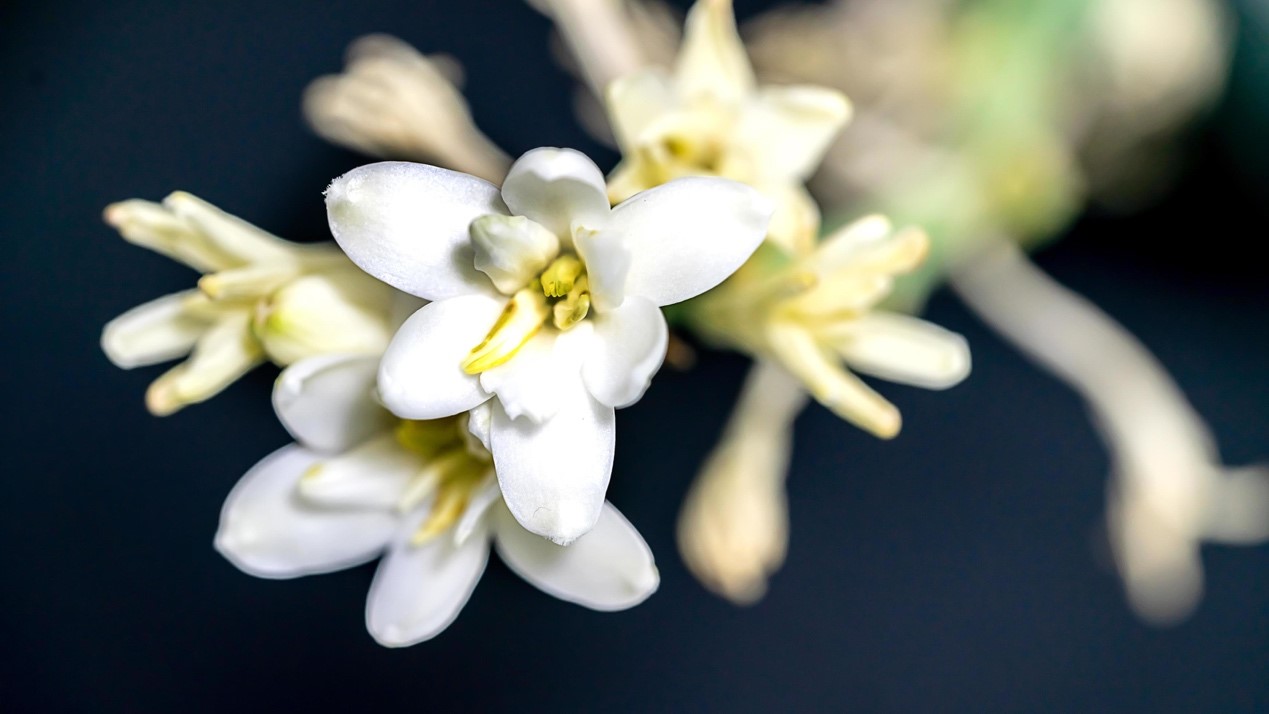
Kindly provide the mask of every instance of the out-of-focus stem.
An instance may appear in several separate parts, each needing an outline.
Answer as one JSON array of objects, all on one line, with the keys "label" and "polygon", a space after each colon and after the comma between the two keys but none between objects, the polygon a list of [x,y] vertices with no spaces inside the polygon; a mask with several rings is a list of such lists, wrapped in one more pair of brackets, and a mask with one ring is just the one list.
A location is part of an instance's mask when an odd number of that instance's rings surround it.
[{"label": "out-of-focus stem", "polygon": [[1131,603],[1141,617],[1159,623],[1176,622],[1189,614],[1201,596],[1203,579],[1198,547],[1204,539],[1230,543],[1254,543],[1269,536],[1269,482],[1263,468],[1224,469],[1207,428],[1161,365],[1142,344],[1098,308],[1047,276],[1011,241],[994,242],[952,273],[951,286],[982,319],[1018,348],[1081,394],[1094,414],[1096,425],[1110,450],[1116,479],[1111,483],[1107,522],[1110,541]]}]

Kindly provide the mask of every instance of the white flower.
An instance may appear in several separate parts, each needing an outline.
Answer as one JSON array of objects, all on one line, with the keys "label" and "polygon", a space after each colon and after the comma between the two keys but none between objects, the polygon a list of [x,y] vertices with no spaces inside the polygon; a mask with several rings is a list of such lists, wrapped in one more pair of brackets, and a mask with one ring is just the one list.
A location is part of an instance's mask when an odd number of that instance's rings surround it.
[{"label": "white flower", "polygon": [[350,258],[370,274],[406,292],[432,301],[403,324],[383,357],[378,384],[387,407],[407,419],[433,419],[469,411],[497,395],[491,407],[490,445],[507,505],[526,528],[563,544],[588,531],[599,517],[611,470],[614,445],[614,409],[637,402],[663,360],[668,328],[658,307],[687,299],[718,284],[746,260],[762,240],[771,210],[757,191],[732,181],[691,177],[657,187],[610,209],[601,172],[589,159],[572,150],[537,149],[515,162],[501,190],[481,179],[426,165],[386,162],[360,168],[335,180],[326,193],[331,230]]},{"label": "white flower", "polygon": [[605,503],[595,528],[568,547],[555,545],[522,529],[502,504],[486,451],[468,432],[466,415],[425,422],[399,421],[371,400],[376,371],[376,358],[325,355],[295,364],[282,373],[273,396],[278,415],[299,443],[282,448],[253,467],[234,488],[225,504],[215,542],[217,549],[241,570],[265,578],[287,578],[348,568],[383,555],[370,590],[366,612],[367,628],[384,646],[407,646],[434,637],[453,621],[469,597],[485,567],[492,544],[509,567],[539,589],[561,599],[601,611],[628,609],[656,591],[659,579],[648,545],[614,507]]},{"label": "white flower", "polygon": [[110,205],[104,219],[130,241],[176,259],[204,274],[196,289],[168,295],[131,309],[105,326],[100,344],[113,363],[124,368],[152,365],[192,354],[190,358],[158,378],[147,391],[146,405],[155,415],[166,415],[214,395],[267,358],[282,366],[307,356],[331,352],[381,353],[394,327],[389,315],[395,291],[357,270],[333,244],[298,244],[279,239],[184,192],[175,192],[159,204],[134,199]]},{"label": "white flower", "polygon": [[689,316],[693,328],[710,340],[780,364],[801,382],[815,399],[841,417],[882,438],[892,438],[900,432],[901,418],[898,409],[846,368],[896,382],[932,389],[946,389],[962,381],[971,371],[969,348],[962,337],[916,317],[875,309],[891,292],[895,276],[914,270],[925,258],[930,243],[923,231],[910,229],[894,233],[888,219],[872,215],[841,228],[820,242],[812,253],[790,262],[770,252],[753,261],[718,289],[696,301]]},{"label": "white flower", "polygon": [[802,185],[819,164],[829,144],[850,117],[850,104],[844,95],[835,90],[812,86],[758,86],[736,27],[730,0],[699,0],[688,14],[683,42],[672,77],[654,68],[625,76],[611,83],[606,94],[607,111],[624,158],[610,178],[610,195],[615,201],[682,175],[714,175],[734,179],[759,188],[777,203],[768,238],[789,252],[799,254],[808,251],[819,231],[819,210]]}]

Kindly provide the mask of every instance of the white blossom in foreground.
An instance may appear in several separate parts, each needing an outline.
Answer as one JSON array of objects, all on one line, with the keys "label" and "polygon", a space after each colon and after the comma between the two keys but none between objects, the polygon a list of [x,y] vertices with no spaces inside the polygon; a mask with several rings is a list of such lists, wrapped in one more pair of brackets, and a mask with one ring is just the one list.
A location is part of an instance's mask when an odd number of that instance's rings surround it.
[{"label": "white blossom in foreground", "polygon": [[610,194],[616,201],[683,175],[713,175],[734,179],[759,188],[777,203],[768,238],[787,251],[800,254],[808,251],[818,235],[820,212],[803,184],[819,164],[827,147],[851,116],[847,97],[835,90],[807,85],[758,87],[745,48],[737,32],[730,0],[699,0],[688,14],[683,44],[672,77],[656,69],[644,70],[613,81],[606,94],[607,111],[624,158],[610,178]]},{"label": "white blossom in foreground", "polygon": [[247,473],[226,499],[215,547],[239,569],[262,578],[287,578],[334,571],[382,557],[367,600],[366,619],[369,632],[384,646],[407,646],[432,638],[448,626],[466,603],[485,567],[491,544],[511,569],[548,594],[598,611],[632,608],[653,593],[660,582],[651,552],[636,530],[607,502],[593,530],[569,546],[558,546],[524,530],[503,506],[487,450],[471,432],[483,432],[488,410],[430,421],[406,421],[394,417],[372,400],[377,358],[326,355],[298,363],[284,371],[273,394],[277,414],[298,442],[268,456]]},{"label": "white blossom in foreground", "polygon": [[748,258],[762,240],[770,214],[769,202],[751,187],[718,178],[685,178],[654,188],[610,209],[602,174],[590,160],[576,151],[546,148],[531,151],[513,165],[501,189],[475,177],[421,164],[383,163],[361,167],[335,180],[326,192],[332,234],[351,259],[370,274],[408,293],[433,301],[413,315],[399,330],[381,361],[379,388],[386,407],[406,419],[434,419],[469,411],[497,395],[491,407],[490,446],[504,497],[513,515],[529,530],[564,544],[587,532],[599,518],[611,470],[615,439],[614,409],[637,402],[664,358],[668,328],[658,307],[690,298],[720,283]]},{"label": "white blossom in foreground", "polygon": [[773,269],[767,264],[777,258],[753,261],[721,287],[696,301],[691,326],[708,339],[775,362],[799,379],[814,398],[841,417],[884,439],[896,436],[902,423],[898,409],[846,368],[892,381],[932,389],[944,389],[959,383],[969,374],[971,363],[968,346],[961,336],[915,317],[875,309],[891,292],[895,276],[912,270],[924,260],[930,242],[923,232],[914,228],[894,233],[888,220],[877,215],[858,220],[826,237],[811,254]]},{"label": "white blossom in foreground", "polygon": [[196,289],[170,294],[129,310],[105,326],[100,344],[110,360],[123,369],[156,364],[191,354],[190,358],[158,378],[146,393],[146,405],[153,414],[164,416],[214,395],[267,358],[282,366],[311,355],[334,352],[381,353],[390,338],[393,324],[389,316],[395,291],[356,269],[334,244],[299,244],[280,239],[183,192],[175,192],[159,204],[134,199],[108,206],[104,215],[106,222],[118,229],[125,239],[180,261],[203,274]]}]

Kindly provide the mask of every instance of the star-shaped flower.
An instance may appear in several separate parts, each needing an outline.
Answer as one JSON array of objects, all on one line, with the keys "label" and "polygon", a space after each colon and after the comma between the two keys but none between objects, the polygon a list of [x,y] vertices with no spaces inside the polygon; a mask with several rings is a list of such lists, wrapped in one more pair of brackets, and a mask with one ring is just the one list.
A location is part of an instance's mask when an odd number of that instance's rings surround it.
[{"label": "star-shaped flower", "polygon": [[640,603],[655,591],[660,580],[650,551],[640,535],[611,504],[604,503],[597,524],[588,534],[565,548],[525,531],[503,507],[486,448],[470,432],[483,430],[464,415],[429,421],[405,421],[394,417],[372,400],[377,358],[331,355],[301,361],[284,371],[273,394],[277,413],[297,441],[263,459],[244,476],[226,500],[215,542],[218,550],[243,571],[265,578],[286,578],[341,570],[383,556],[367,599],[366,619],[369,632],[384,646],[408,646],[436,636],[455,619],[481,577],[492,545],[506,564],[536,587],[561,599],[601,611],[621,610]]},{"label": "star-shaped flower", "polygon": [[845,96],[836,90],[812,86],[757,86],[752,67],[736,28],[730,0],[699,0],[688,15],[683,43],[672,76],[657,70],[647,70],[618,79],[609,86],[605,103],[624,159],[610,178],[610,196],[616,201],[680,176],[709,175],[731,178],[759,188],[777,203],[768,238],[789,252],[804,254],[814,242],[819,228],[819,210],[802,185],[819,164],[830,142],[850,117],[850,105]]},{"label": "star-shaped flower", "polygon": [[740,266],[762,241],[771,212],[767,199],[750,187],[725,179],[697,177],[671,181],[610,209],[602,173],[588,158],[572,150],[543,148],[529,152],[513,165],[501,190],[478,178],[426,165],[391,162],[364,166],[333,181],[326,195],[332,233],[352,260],[372,275],[408,293],[433,301],[406,320],[384,355],[378,378],[383,401],[395,414],[408,419],[434,419],[474,410],[489,401],[490,445],[506,503],[524,528],[564,544],[587,532],[599,518],[610,474],[615,441],[614,409],[637,402],[663,360],[668,328],[658,307],[690,298],[718,284]]}]

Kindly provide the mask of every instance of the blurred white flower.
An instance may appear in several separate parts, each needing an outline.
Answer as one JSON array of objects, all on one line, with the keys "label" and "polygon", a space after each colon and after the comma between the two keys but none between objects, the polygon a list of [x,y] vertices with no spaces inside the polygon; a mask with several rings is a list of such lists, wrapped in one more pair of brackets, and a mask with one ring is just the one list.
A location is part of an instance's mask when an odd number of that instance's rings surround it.
[{"label": "blurred white flower", "polygon": [[468,107],[457,86],[461,83],[461,68],[453,59],[441,56],[425,57],[399,39],[385,35],[369,35],[359,39],[348,48],[346,72],[313,80],[304,94],[304,114],[316,132],[328,140],[381,158],[426,160],[493,181],[501,181],[511,160],[475,126]]},{"label": "blurred white flower", "polygon": [[128,311],[105,326],[100,344],[112,363],[127,368],[157,364],[191,354],[190,358],[158,378],[147,391],[146,406],[156,415],[166,415],[214,395],[267,358],[282,366],[307,356],[332,352],[380,353],[393,333],[389,314],[395,291],[356,269],[333,243],[297,244],[277,238],[186,193],[176,191],[159,204],[134,199],[110,205],[104,212],[105,221],[119,230],[125,239],[173,258],[204,274],[196,289],[168,295]]},{"label": "blurred white flower", "polygon": [[971,366],[969,348],[961,336],[914,317],[875,309],[891,292],[895,276],[919,266],[928,249],[928,238],[920,230],[910,229],[893,234],[889,220],[873,215],[848,225],[825,238],[809,255],[772,269],[767,264],[778,259],[755,260],[717,289],[695,301],[690,325],[709,340],[778,363],[796,377],[815,399],[841,417],[884,439],[898,434],[901,423],[899,410],[844,367],[888,380],[931,389],[945,389],[967,377]]},{"label": "blurred white flower", "polygon": [[805,253],[815,241],[819,228],[819,211],[803,184],[818,165],[830,142],[850,117],[850,104],[839,91],[813,86],[758,86],[736,28],[730,0],[699,0],[687,16],[684,41],[672,76],[652,68],[618,78],[606,92],[608,114],[624,159],[609,178],[609,193],[615,202],[680,176],[709,175],[734,179],[756,187],[777,203],[769,230],[769,239],[791,253]]},{"label": "blurred white flower", "polygon": [[351,259],[370,274],[408,293],[433,301],[403,324],[382,359],[379,384],[384,403],[397,415],[411,419],[433,419],[470,410],[493,397],[490,445],[507,505],[526,528],[564,544],[588,531],[599,516],[611,471],[614,443],[614,409],[638,401],[663,359],[668,331],[659,306],[687,299],[718,284],[746,260],[761,241],[770,215],[769,203],[753,189],[721,178],[690,178],[668,183],[610,209],[601,172],[588,158],[572,150],[537,149],[515,162],[501,190],[475,177],[420,164],[384,163],[361,167],[335,180],[326,193],[332,233]]},{"label": "blurred white flower", "polygon": [[599,611],[621,610],[640,603],[655,591],[660,580],[649,549],[636,530],[607,502],[593,530],[566,548],[524,531],[503,506],[486,449],[470,432],[482,430],[488,414],[463,415],[428,421],[402,421],[372,401],[377,358],[329,355],[302,361],[282,372],[273,399],[279,417],[298,442],[271,454],[250,470],[227,497],[215,541],[217,549],[239,569],[262,578],[287,578],[348,568],[382,556],[367,602],[366,619],[369,632],[384,646],[407,646],[435,637],[455,619],[482,575],[492,545],[512,570],[549,595]]}]

